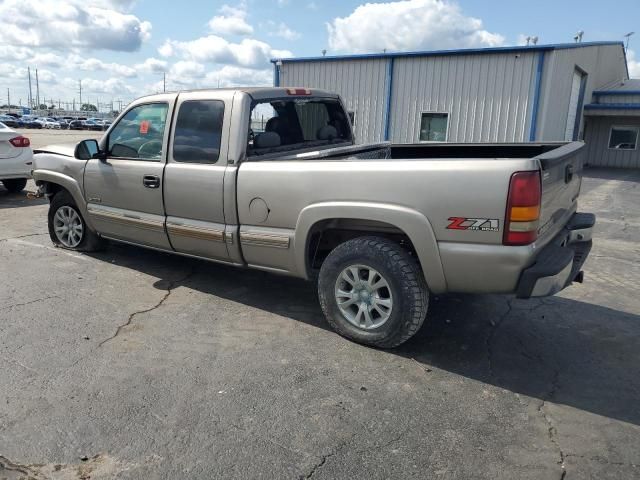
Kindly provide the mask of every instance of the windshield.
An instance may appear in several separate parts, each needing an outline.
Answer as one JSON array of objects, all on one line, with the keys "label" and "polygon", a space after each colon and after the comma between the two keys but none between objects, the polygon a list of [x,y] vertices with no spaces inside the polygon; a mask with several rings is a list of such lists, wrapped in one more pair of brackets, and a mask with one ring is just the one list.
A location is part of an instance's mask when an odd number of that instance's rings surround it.
[{"label": "windshield", "polygon": [[270,153],[304,149],[333,144],[352,143],[352,134],[348,119],[339,101],[334,99],[318,98],[299,98],[268,100],[253,103],[249,133],[248,156],[264,155]]}]

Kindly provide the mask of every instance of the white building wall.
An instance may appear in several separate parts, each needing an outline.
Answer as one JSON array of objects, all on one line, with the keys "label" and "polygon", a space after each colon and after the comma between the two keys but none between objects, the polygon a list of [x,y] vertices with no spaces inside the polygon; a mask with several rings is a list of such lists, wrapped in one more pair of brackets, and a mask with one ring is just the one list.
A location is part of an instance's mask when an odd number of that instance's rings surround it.
[{"label": "white building wall", "polygon": [[[562,49],[546,52],[545,57],[541,102],[538,118],[537,139],[547,141],[564,141],[566,131],[572,82],[574,72],[577,67],[588,74],[584,98],[584,103],[590,103],[593,90],[617,81],[621,81],[627,77],[623,51],[621,45],[607,45]],[[583,132],[584,120],[580,125],[579,131]],[[578,138],[583,138],[581,133]]]},{"label": "white building wall", "polygon": [[390,141],[398,143],[414,143],[419,141],[420,120],[422,112],[440,112],[449,114],[447,141],[452,142],[520,142],[528,140],[531,115],[531,102],[538,52],[510,52],[503,53],[395,58],[394,63],[392,93],[392,107],[390,115]]},{"label": "white building wall", "polygon": [[387,66],[387,59],[373,59],[351,60],[346,61],[286,62],[280,67],[280,86],[318,88],[339,93],[346,105],[347,110],[355,112],[355,133],[358,143],[374,142],[384,140],[385,89]]}]

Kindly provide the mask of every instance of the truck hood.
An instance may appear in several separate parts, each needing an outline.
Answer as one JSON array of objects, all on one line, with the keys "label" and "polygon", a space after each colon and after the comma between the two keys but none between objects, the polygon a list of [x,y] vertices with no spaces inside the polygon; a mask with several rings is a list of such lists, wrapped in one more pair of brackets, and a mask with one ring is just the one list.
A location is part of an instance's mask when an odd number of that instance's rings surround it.
[{"label": "truck hood", "polygon": [[43,153],[50,153],[70,157],[74,157],[74,153],[77,143],[69,143],[67,144],[59,144],[49,145],[44,147],[38,148],[33,150],[34,154]]}]

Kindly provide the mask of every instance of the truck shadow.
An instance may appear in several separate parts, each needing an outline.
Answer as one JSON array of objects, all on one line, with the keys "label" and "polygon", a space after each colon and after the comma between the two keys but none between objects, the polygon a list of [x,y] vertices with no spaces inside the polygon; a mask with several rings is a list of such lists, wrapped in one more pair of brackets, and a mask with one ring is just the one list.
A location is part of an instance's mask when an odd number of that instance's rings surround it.
[{"label": "truck shadow", "polygon": [[[27,190],[16,193],[12,193],[5,189],[0,181],[0,209],[27,207],[37,205],[43,205],[48,203],[46,198],[31,199],[27,198]],[[31,189],[32,185],[28,184],[27,189]]]},{"label": "truck shadow", "polygon": [[[525,301],[497,295],[446,295],[432,298],[426,324],[415,337],[400,348],[383,352],[381,358],[387,355],[397,355],[412,359],[424,367],[427,377],[432,369],[439,369],[492,385],[542,401],[548,400],[640,426],[640,410],[637,402],[640,395],[640,316],[575,300],[559,297]],[[112,245],[106,253],[94,254],[97,258],[157,277],[156,288],[161,289],[184,287],[266,311],[325,330],[330,331],[319,306],[314,284],[258,271],[238,269],[121,245]]]}]

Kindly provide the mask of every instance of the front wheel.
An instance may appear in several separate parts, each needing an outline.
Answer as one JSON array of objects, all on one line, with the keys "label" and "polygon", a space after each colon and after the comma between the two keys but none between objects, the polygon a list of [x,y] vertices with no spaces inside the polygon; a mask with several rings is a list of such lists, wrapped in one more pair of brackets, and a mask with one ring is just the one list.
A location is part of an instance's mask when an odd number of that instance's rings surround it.
[{"label": "front wheel", "polygon": [[96,251],[101,249],[104,243],[102,239],[94,232],[88,228],[78,208],[70,194],[65,191],[60,191],[53,198],[50,205],[48,216],[48,227],[50,238],[55,245],[62,248],[78,251]]},{"label": "front wheel", "polygon": [[27,178],[20,178],[18,179],[11,179],[1,180],[4,186],[9,192],[13,193],[17,193],[23,190],[27,183]]},{"label": "front wheel", "polygon": [[413,257],[397,243],[384,238],[371,236],[352,239],[336,247],[325,260],[321,268],[318,283],[320,303],[328,322],[339,334],[360,343],[383,348],[393,348],[407,341],[420,329],[426,316],[428,305],[428,290],[421,268]]}]

